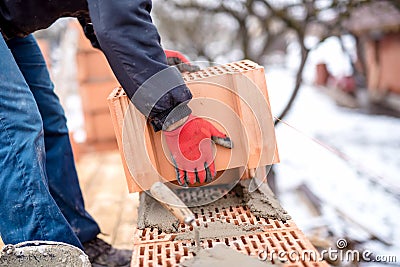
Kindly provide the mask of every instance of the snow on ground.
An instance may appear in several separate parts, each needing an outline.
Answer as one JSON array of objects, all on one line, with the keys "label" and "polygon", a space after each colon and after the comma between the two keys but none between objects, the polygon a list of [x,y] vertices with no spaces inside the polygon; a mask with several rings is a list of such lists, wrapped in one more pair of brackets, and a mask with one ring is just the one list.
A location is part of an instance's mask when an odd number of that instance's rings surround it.
[{"label": "snow on ground", "polygon": [[[351,227],[336,214],[333,208],[337,207],[394,243],[392,247],[387,247],[375,241],[366,243],[364,247],[373,251],[377,254],[396,255],[400,262],[400,199],[395,198],[378,183],[371,183],[368,178],[380,176],[396,185],[400,185],[400,120],[395,118],[361,114],[356,111],[336,106],[332,100],[312,86],[304,84],[291,111],[285,121],[297,129],[296,130],[282,123],[277,127],[276,132],[281,163],[276,166],[278,189],[283,206],[287,209],[301,229],[307,232],[317,221],[310,218],[310,214],[298,197],[294,190],[300,183],[306,183],[320,198],[329,203],[324,209],[323,221],[327,222],[340,235],[346,235],[362,240],[368,236],[365,232],[356,227]],[[273,114],[277,116],[285,105],[293,88],[294,80],[294,73],[287,69],[274,67],[270,69],[266,68],[267,82]],[[311,140],[315,138],[322,142],[344,153],[349,158],[343,159]]]}]

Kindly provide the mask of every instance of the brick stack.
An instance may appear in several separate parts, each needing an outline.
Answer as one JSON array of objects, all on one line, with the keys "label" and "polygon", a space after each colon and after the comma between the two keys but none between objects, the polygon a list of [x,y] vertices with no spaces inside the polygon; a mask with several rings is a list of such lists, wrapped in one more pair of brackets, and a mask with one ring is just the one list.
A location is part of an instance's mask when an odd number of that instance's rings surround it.
[{"label": "brick stack", "polygon": [[107,103],[107,98],[111,91],[119,85],[111,69],[108,64],[106,59],[102,52],[92,47],[89,41],[84,35],[81,29],[79,29],[78,47],[77,54],[77,77],[79,85],[79,92],[81,96],[82,106],[84,115],[86,136],[86,144],[96,149],[112,149],[116,148],[116,140]]},{"label": "brick stack", "polygon": [[[216,207],[214,212],[205,212],[205,214],[194,212],[197,226],[204,225],[218,221],[225,224],[231,224],[244,226],[250,228],[260,229],[254,233],[250,232],[245,235],[202,240],[200,245],[203,249],[212,248],[217,244],[222,243],[239,252],[252,257],[260,257],[260,251],[268,251],[268,254],[261,254],[261,256],[268,260],[279,258],[286,260],[285,266],[296,267],[304,267],[318,266],[325,267],[330,266],[324,261],[319,261],[320,256],[314,247],[292,220],[289,220],[285,222],[277,220],[260,218],[254,215],[246,205],[239,205],[241,206]],[[156,228],[137,229],[134,235],[134,246],[131,267],[158,266],[168,267],[179,266],[184,261],[193,257],[193,240],[178,240],[177,236],[181,233],[193,232],[193,228],[183,224],[179,224],[177,233],[168,234],[160,231]]]}]

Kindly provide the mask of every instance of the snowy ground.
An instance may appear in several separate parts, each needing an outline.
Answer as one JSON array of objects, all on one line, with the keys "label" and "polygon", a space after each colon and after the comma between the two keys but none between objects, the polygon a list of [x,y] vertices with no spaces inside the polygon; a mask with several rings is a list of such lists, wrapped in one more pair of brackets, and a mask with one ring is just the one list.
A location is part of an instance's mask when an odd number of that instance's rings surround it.
[{"label": "snowy ground", "polygon": [[[334,210],[337,207],[375,231],[381,236],[392,241],[393,246],[386,246],[376,241],[370,241],[364,244],[364,248],[368,249],[379,255],[396,255],[400,264],[400,199],[393,197],[380,183],[371,183],[369,178],[374,179],[384,178],[389,184],[400,185],[400,120],[395,118],[362,114],[355,111],[336,106],[332,100],[312,86],[304,85],[290,113],[285,120],[299,132],[282,123],[277,127],[276,132],[281,163],[276,166],[278,188],[282,204],[294,218],[299,227],[307,233],[314,225],[322,222],[328,224],[335,231],[338,236],[348,236],[360,240],[368,239],[368,234],[352,224],[343,220]],[[276,117],[288,99],[293,87],[294,75],[290,70],[281,68],[266,69],[267,81],[273,113]],[[312,218],[306,206],[300,200],[294,189],[302,183],[306,183],[321,199],[331,204],[325,206],[323,218]],[[315,138],[345,154],[348,159],[342,159],[310,139]]]}]

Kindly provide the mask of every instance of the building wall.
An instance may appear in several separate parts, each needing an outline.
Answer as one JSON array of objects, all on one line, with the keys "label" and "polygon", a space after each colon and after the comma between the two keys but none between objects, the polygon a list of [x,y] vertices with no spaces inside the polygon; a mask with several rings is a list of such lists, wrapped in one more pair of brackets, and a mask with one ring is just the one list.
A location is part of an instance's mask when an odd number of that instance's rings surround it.
[{"label": "building wall", "polygon": [[367,73],[368,89],[379,94],[384,94],[387,92],[394,92],[400,94],[400,32],[385,35],[381,39],[377,41],[369,39],[365,44],[365,52],[367,68]]},{"label": "building wall", "polygon": [[79,33],[77,55],[77,78],[79,85],[79,91],[81,98],[83,111],[84,115],[86,136],[86,144],[98,150],[107,149],[115,149],[117,146],[114,129],[111,121],[111,117],[107,102],[107,97],[119,84],[107,62],[106,58],[101,51],[93,48],[88,40],[84,35],[79,24],[75,23],[70,26],[79,28]]},{"label": "building wall", "polygon": [[381,74],[379,87],[393,92],[400,93],[400,32],[396,34],[387,35],[383,38],[380,44],[381,68]]}]

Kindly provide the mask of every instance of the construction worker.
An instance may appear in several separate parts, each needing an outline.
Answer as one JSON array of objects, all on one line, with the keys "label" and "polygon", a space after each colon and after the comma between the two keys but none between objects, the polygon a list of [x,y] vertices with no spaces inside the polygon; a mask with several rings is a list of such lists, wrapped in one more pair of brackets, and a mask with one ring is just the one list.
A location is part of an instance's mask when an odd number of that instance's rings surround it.
[{"label": "construction worker", "polygon": [[[155,131],[165,130],[172,154],[180,152],[185,157],[175,156],[179,184],[203,182],[216,176],[210,150],[188,157],[203,139],[210,139],[213,135],[222,140],[229,140],[209,123],[192,115],[187,103],[192,97],[178,70],[167,65],[166,55],[160,45],[159,35],[150,17],[151,0],[36,0],[18,1],[0,0],[0,120],[0,234],[5,244],[14,244],[29,240],[48,240],[68,243],[84,250],[95,266],[123,266],[130,263],[130,251],[116,250],[96,236],[100,233],[99,226],[85,209],[72,154],[64,112],[55,93],[42,55],[31,33],[49,26],[60,17],[77,17],[93,46],[102,50],[118,80],[135,105],[151,122]],[[145,82],[159,72],[163,73],[164,81]],[[192,161],[199,157],[195,163],[187,164],[188,159]]]}]

